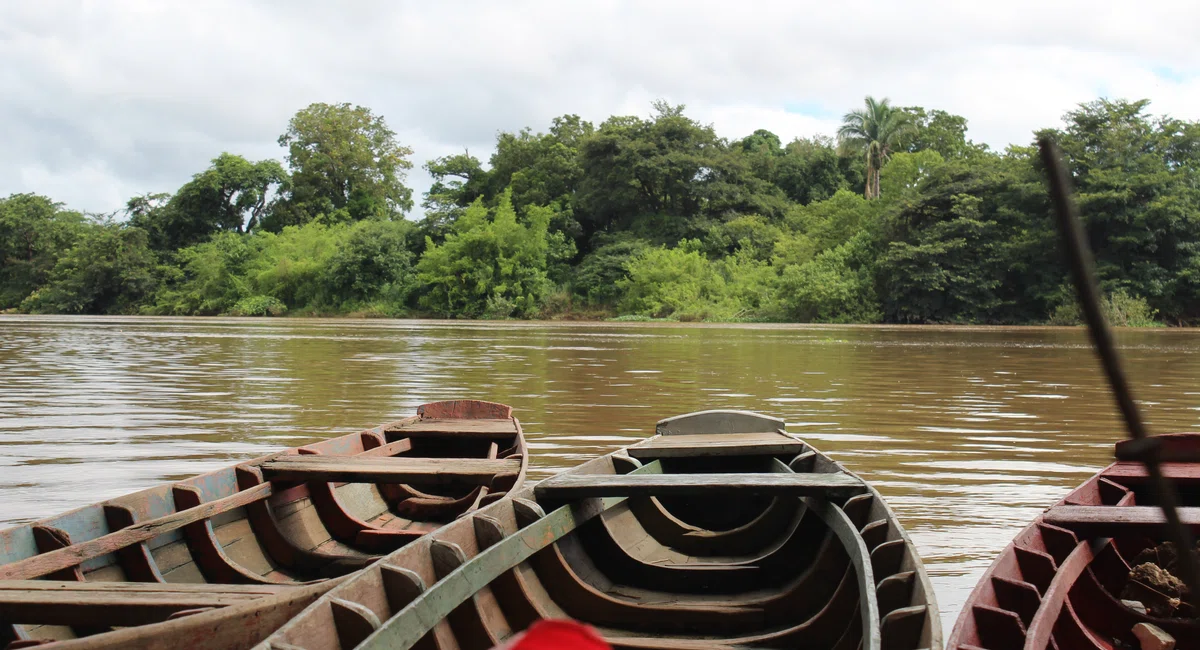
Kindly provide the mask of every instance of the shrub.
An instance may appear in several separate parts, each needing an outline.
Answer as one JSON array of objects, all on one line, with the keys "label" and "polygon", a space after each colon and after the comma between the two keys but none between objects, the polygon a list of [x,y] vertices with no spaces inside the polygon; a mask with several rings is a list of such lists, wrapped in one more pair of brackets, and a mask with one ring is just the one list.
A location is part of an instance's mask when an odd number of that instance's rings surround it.
[{"label": "shrub", "polygon": [[157,257],[149,247],[147,233],[139,228],[107,220],[86,225],[76,243],[59,258],[49,276],[49,281],[29,295],[21,304],[22,310],[44,313],[98,313],[121,314],[136,313],[143,301],[149,299],[157,289],[159,280]]},{"label": "shrub", "polygon": [[365,304],[375,305],[372,309],[391,313],[403,311],[405,304],[417,286],[409,238],[415,227],[408,221],[362,221],[352,225],[338,241],[320,277],[324,301],[332,307],[348,310]]},{"label": "shrub", "polygon": [[874,283],[866,237],[859,234],[844,244],[824,252],[805,264],[785,267],[780,280],[780,301],[789,319],[804,322],[862,323],[879,322],[883,318]]},{"label": "shrub", "polygon": [[236,316],[280,316],[287,312],[287,307],[283,302],[272,296],[256,295],[241,300],[230,310],[230,314]]},{"label": "shrub", "polygon": [[695,240],[684,240],[677,248],[660,247],[647,249],[626,263],[628,277],[616,283],[623,295],[619,303],[619,310],[624,313],[661,318],[670,316],[677,317],[704,309],[716,298],[724,293],[723,279],[716,273],[708,259],[699,253],[700,243]]},{"label": "shrub", "polygon": [[[1124,289],[1118,289],[1101,299],[1101,309],[1106,320],[1114,327],[1161,327],[1162,323],[1154,319],[1158,313],[1143,298],[1130,294]],[[1082,317],[1078,304],[1072,300],[1058,306],[1052,313],[1047,323],[1053,325],[1082,325]]]},{"label": "shrub", "polygon": [[551,248],[548,226],[553,210],[530,205],[523,223],[518,222],[511,200],[511,190],[505,190],[491,220],[481,199],[474,202],[453,225],[453,230],[439,246],[427,238],[426,250],[417,265],[418,278],[426,293],[419,299],[422,307],[447,316],[530,317],[536,315],[543,298],[553,287],[547,276],[548,253]]},{"label": "shrub", "polygon": [[647,249],[627,264],[628,277],[616,283],[623,294],[618,308],[623,313],[655,318],[671,318],[683,321],[715,320],[720,321],[758,319],[774,311],[775,274],[767,263],[755,260],[751,251],[742,248],[736,255],[713,262],[700,253],[701,243],[696,240],[686,240],[674,249],[660,247]]},{"label": "shrub", "polygon": [[616,303],[622,295],[617,283],[628,278],[627,267],[630,261],[642,254],[650,245],[643,239],[623,239],[600,245],[584,257],[575,269],[572,281],[572,291],[592,305],[611,305]]}]

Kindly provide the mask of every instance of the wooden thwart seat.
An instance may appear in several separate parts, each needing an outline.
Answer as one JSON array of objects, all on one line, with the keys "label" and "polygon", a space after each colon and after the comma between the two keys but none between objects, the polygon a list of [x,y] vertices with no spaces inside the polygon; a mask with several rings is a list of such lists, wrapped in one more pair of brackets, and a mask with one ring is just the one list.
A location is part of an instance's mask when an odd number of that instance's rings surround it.
[{"label": "wooden thwart seat", "polygon": [[146,624],[165,620],[177,612],[229,606],[279,594],[296,587],[285,585],[261,585],[134,583],[112,582],[72,582],[37,580],[0,580],[0,620],[18,620],[27,624],[66,625],[104,625],[127,626]]},{"label": "wooden thwart seat", "polygon": [[[1086,537],[1105,536],[1131,532],[1148,533],[1158,530],[1165,530],[1166,522],[1161,509],[1156,506],[1064,506],[1055,507],[1046,512],[1043,518],[1045,523],[1075,531]],[[1194,533],[1200,532],[1200,507],[1182,507],[1177,510],[1182,523],[1190,527]]]},{"label": "wooden thwart seat", "polygon": [[[1122,483],[1143,483],[1149,480],[1149,476],[1145,467],[1142,463],[1125,461],[1116,463],[1103,471],[1103,477]],[[1194,485],[1200,481],[1200,465],[1189,463],[1166,462],[1160,465],[1164,476],[1185,485]]]},{"label": "wooden thwart seat", "polygon": [[866,491],[865,483],[851,475],[839,473],[807,474],[776,473],[772,474],[728,473],[706,474],[639,474],[620,475],[563,474],[544,480],[534,489],[538,499],[557,501],[596,497],[664,496],[673,495],[747,495],[843,497]]},{"label": "wooden thwart seat", "polygon": [[485,419],[471,420],[449,419],[423,419],[421,420],[387,428],[386,432],[392,434],[401,434],[408,437],[437,436],[442,437],[451,436],[474,437],[496,437],[500,438],[515,436],[518,432],[516,423],[510,419]]},{"label": "wooden thwart seat", "polygon": [[260,467],[266,479],[276,481],[314,481],[337,482],[454,484],[488,485],[496,475],[515,475],[521,471],[521,459],[410,458],[406,457],[374,458],[347,458],[317,455],[289,455],[264,462]]},{"label": "wooden thwart seat", "polygon": [[749,455],[797,455],[807,450],[807,446],[801,441],[778,432],[731,434],[726,433],[706,434],[683,434],[656,437],[626,449],[628,456],[639,459]]}]

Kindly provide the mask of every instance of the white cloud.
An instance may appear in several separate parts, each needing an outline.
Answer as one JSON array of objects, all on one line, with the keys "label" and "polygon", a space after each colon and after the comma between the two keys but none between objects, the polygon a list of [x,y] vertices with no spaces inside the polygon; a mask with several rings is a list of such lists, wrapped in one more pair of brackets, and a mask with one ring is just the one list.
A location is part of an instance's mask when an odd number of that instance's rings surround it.
[{"label": "white cloud", "polygon": [[[0,193],[39,191],[80,209],[113,210],[134,193],[173,190],[223,150],[258,158],[283,156],[275,141],[291,114],[314,100],[365,104],[381,114],[415,152],[415,163],[466,148],[486,159],[497,131],[545,127],[556,114],[575,113],[597,122],[614,113],[647,115],[654,97],[688,105],[690,114],[732,138],[766,127],[785,139],[832,132],[839,114],[870,94],[962,114],[970,120],[972,137],[998,147],[1029,142],[1033,129],[1052,125],[1076,103],[1103,96],[1153,99],[1152,110],[1200,119],[1200,49],[1193,47],[1200,4],[1188,2],[905,2],[870,0],[853,5],[823,2],[408,2],[158,2],[42,2],[0,4]],[[430,181],[417,169],[409,179],[419,195]]]}]

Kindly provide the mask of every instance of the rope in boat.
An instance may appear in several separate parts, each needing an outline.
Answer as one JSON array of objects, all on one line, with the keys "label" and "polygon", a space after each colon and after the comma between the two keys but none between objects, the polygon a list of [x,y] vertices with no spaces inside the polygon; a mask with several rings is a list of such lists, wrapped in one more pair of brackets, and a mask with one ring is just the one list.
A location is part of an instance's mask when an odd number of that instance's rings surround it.
[{"label": "rope in boat", "polygon": [[1113,340],[1112,332],[1102,312],[1093,261],[1076,207],[1070,196],[1070,181],[1058,147],[1050,136],[1041,136],[1038,140],[1039,149],[1049,180],[1051,199],[1054,205],[1057,223],[1068,265],[1090,336],[1134,445],[1130,453],[1122,454],[1122,459],[1135,460],[1143,463],[1150,478],[1150,485],[1164,514],[1171,539],[1179,550],[1178,559],[1183,581],[1187,584],[1194,611],[1200,612],[1200,579],[1190,530],[1182,524],[1177,510],[1179,499],[1174,484],[1163,473],[1161,465],[1163,457],[1161,440],[1149,436],[1137,405],[1134,399]]}]

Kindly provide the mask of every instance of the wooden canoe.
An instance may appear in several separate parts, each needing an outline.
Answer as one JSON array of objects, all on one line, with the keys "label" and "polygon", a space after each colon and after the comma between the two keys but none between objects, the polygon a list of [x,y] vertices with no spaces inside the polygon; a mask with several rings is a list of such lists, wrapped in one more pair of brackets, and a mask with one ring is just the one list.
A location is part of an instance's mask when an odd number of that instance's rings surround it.
[{"label": "wooden canoe", "polygon": [[[1121,601],[1133,561],[1138,554],[1168,538],[1163,516],[1148,488],[1147,472],[1140,462],[1119,461],[1100,471],[1038,517],[1008,545],[983,576],[970,595],[948,640],[949,649],[1024,650],[1084,650],[1140,647],[1132,629],[1139,623],[1152,623],[1174,636],[1180,649],[1200,648],[1200,624],[1195,620],[1160,618],[1137,611]],[[1200,463],[1167,463],[1162,466],[1181,492],[1181,518],[1195,532],[1200,531]],[[1200,433],[1158,435],[1166,450],[1194,454],[1200,450]],[[1117,443],[1118,451],[1129,442]]]},{"label": "wooden canoe", "polygon": [[418,408],[418,415],[368,430],[265,456],[225,469],[113,499],[0,532],[0,647],[135,648],[249,647],[336,584],[337,580],[468,512],[498,500],[524,481],[528,454],[519,423],[507,406],[477,400],[430,403]]},{"label": "wooden canoe", "polygon": [[742,646],[889,649],[941,648],[940,622],[934,596],[918,554],[880,495],[860,478],[783,430],[783,420],[740,411],[705,411],[660,421],[654,437],[557,475],[465,517],[396,552],[332,589],[260,645],[262,649],[437,648],[483,649],[508,644],[536,621],[573,618],[591,626],[614,648],[674,649]]}]

